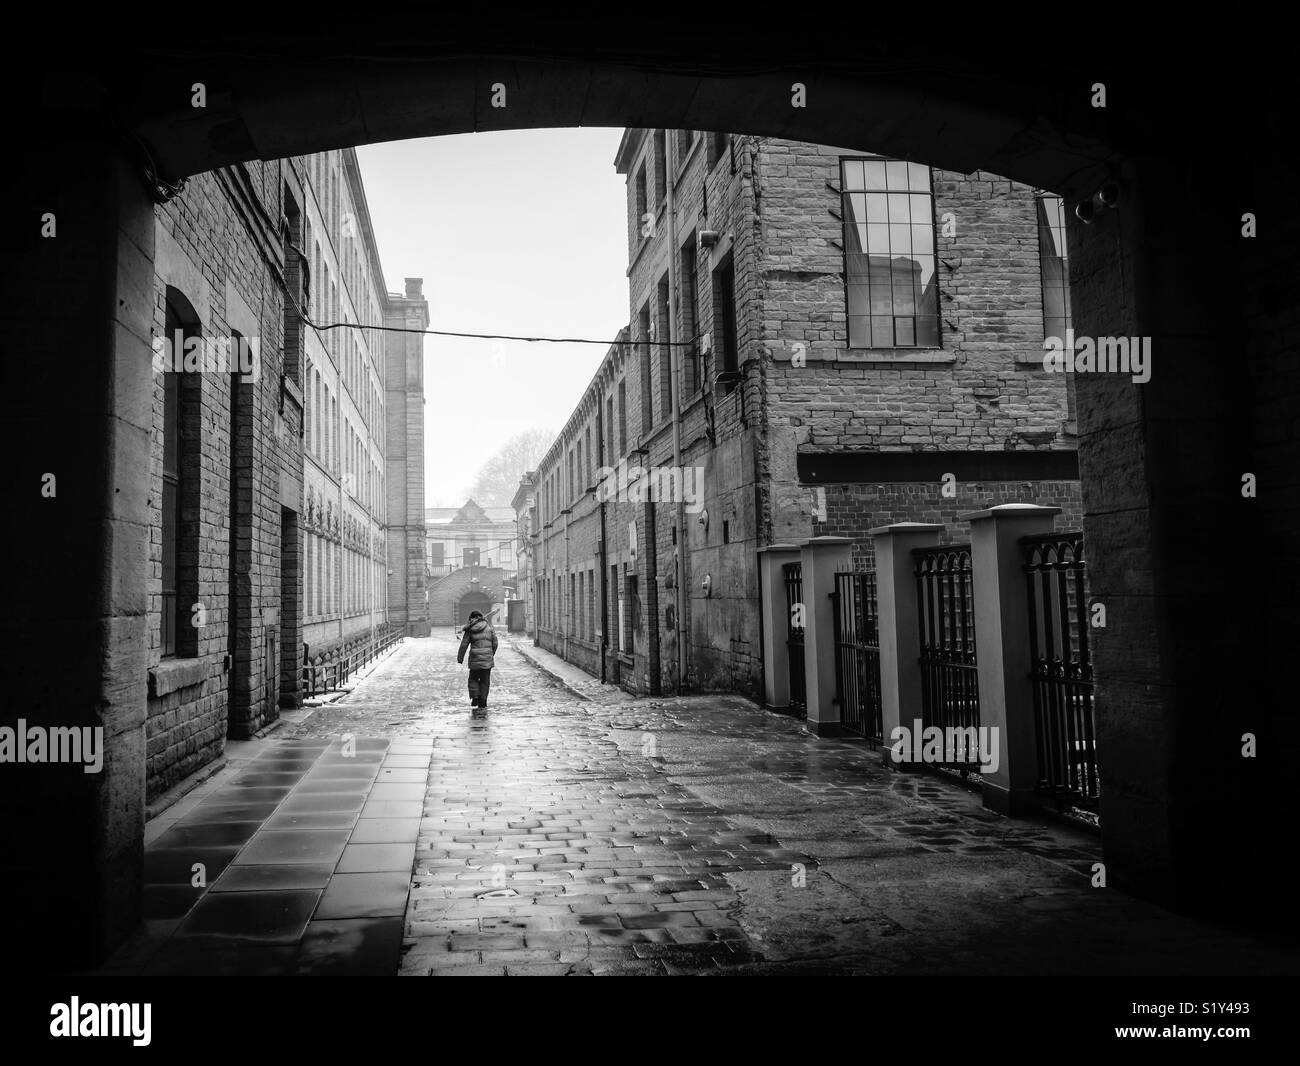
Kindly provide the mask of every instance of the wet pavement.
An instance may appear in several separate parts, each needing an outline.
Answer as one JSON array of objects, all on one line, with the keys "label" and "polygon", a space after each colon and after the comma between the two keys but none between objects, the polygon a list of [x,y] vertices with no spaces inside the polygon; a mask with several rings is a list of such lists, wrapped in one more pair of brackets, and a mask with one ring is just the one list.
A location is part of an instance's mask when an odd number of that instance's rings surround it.
[{"label": "wet pavement", "polygon": [[[574,680],[544,652],[503,639],[487,714],[473,716],[450,630],[405,641],[350,693],[252,747],[155,827],[146,857],[146,926],[103,972],[461,975],[831,973],[1227,974],[1300,972],[1294,949],[1191,921],[1091,882],[1101,845],[1098,836],[1069,826],[999,818],[958,782],[890,771],[861,743],[813,738],[798,722],[728,696],[630,700]],[[206,885],[193,885],[195,863],[204,863]]]}]

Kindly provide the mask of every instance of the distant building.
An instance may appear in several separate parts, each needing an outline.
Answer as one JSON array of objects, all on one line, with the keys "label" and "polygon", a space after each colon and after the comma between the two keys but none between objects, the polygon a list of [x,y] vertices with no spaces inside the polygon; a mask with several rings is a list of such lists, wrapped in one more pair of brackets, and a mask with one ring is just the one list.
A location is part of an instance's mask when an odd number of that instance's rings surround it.
[{"label": "distant building", "polygon": [[462,625],[470,610],[479,609],[486,615],[501,606],[500,625],[505,627],[504,602],[513,595],[516,578],[516,536],[515,513],[512,507],[483,507],[471,499],[459,508],[425,508],[426,571],[429,581],[429,617],[431,625]]},{"label": "distant building", "polygon": [[529,471],[522,477],[511,504],[516,516],[516,570],[515,599],[523,604],[522,630],[536,639],[533,579],[534,567],[533,563],[535,542],[538,534],[536,523],[536,504],[537,476],[536,471]]}]

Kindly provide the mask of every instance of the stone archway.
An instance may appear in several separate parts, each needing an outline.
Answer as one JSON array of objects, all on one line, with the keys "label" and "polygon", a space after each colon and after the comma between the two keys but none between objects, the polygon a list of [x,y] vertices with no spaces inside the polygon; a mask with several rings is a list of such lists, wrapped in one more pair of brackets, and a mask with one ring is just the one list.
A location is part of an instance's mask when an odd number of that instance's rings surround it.
[{"label": "stone archway", "polygon": [[[1069,217],[1076,329],[1080,335],[1152,337],[1156,373],[1141,391],[1101,374],[1078,380],[1081,472],[1095,594],[1107,602],[1111,629],[1095,643],[1101,754],[1108,769],[1105,853],[1112,886],[1230,916],[1250,899],[1255,913],[1272,914],[1263,892],[1271,851],[1261,815],[1275,798],[1253,762],[1239,757],[1245,732],[1293,751],[1295,731],[1280,704],[1263,698],[1266,664],[1285,661],[1293,632],[1294,579],[1262,582],[1254,564],[1258,542],[1288,558],[1297,542],[1294,334],[1300,322],[1288,272],[1299,209],[1268,101],[1284,98],[1257,75],[1189,108],[1170,104],[1165,79],[1141,80],[1150,56],[1056,53],[1051,76],[975,53],[963,58],[898,41],[877,52],[781,32],[721,49],[707,32],[661,49],[651,41],[588,47],[566,27],[514,31],[476,26],[473,34],[444,26],[437,42],[355,37],[347,55],[325,55],[295,40],[196,44],[183,58],[100,47],[94,56],[69,52],[46,68],[48,108],[13,117],[42,177],[17,187],[10,202],[21,217],[38,218],[58,205],[58,240],[41,240],[34,225],[3,264],[10,331],[28,354],[5,369],[24,402],[4,416],[13,436],[14,530],[22,530],[5,639],[19,672],[8,705],[32,715],[60,706],[90,707],[105,729],[105,772],[49,797],[45,786],[16,794],[9,805],[34,851],[4,873],[4,882],[40,884],[50,914],[29,919],[53,938],[94,898],[94,955],[119,938],[138,918],[142,845],[147,581],[137,562],[149,525],[149,295],[155,249],[149,184],[163,193],[188,174],[250,160],[430,134],[584,124],[739,130],[878,151],[961,170],[985,169],[1081,199],[1116,179],[1123,202],[1087,227]],[[1253,153],[1216,172],[1212,195],[1186,179],[1189,145],[1248,144]],[[94,883],[44,885],[45,840],[73,841]],[[201,75],[211,86],[209,107],[195,112],[189,87]],[[57,505],[33,490],[47,471],[59,472]],[[1243,241],[1239,216],[1259,211],[1260,238]],[[1246,471],[1270,488],[1247,500],[1239,490]],[[790,107],[791,84],[807,83],[812,107]],[[1094,108],[1089,87],[1105,81],[1113,105]],[[504,85],[509,106],[493,108],[488,87]],[[65,373],[69,351],[79,352],[78,374]],[[74,952],[85,929],[70,929]]]},{"label": "stone archway", "polygon": [[486,617],[490,616],[492,601],[488,596],[480,592],[469,591],[458,602],[456,608],[457,624],[462,627],[467,624],[470,612],[477,610]]}]

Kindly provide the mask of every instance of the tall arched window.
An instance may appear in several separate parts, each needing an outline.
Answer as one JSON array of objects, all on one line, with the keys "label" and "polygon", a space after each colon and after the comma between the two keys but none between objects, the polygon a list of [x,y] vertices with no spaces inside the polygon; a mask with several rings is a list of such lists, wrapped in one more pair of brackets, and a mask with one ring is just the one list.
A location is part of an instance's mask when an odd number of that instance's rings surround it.
[{"label": "tall arched window", "polygon": [[163,437],[161,511],[161,656],[166,657],[195,657],[198,653],[198,629],[193,623],[193,611],[198,602],[198,523],[181,523],[182,512],[196,507],[199,493],[201,430],[201,372],[185,373],[182,362],[187,344],[201,339],[200,321],[190,302],[177,290],[168,286],[165,301],[165,339],[174,358],[163,374]]}]

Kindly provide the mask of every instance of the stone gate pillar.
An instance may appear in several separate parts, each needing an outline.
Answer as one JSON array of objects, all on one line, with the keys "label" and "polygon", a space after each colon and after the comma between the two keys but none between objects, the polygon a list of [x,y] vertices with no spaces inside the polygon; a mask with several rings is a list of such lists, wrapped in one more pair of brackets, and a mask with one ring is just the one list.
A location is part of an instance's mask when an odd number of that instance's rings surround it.
[{"label": "stone gate pillar", "polygon": [[820,536],[802,542],[801,552],[805,628],[805,671],[808,726],[820,736],[834,736],[840,733],[840,709],[836,701],[836,650],[834,640],[834,607],[835,573],[852,569],[852,539],[838,536]]},{"label": "stone gate pillar", "polygon": [[1031,644],[1025,576],[1022,567],[1019,537],[1051,531],[1060,508],[1021,504],[1008,504],[957,516],[971,525],[972,572],[981,729],[986,729],[997,750],[996,770],[981,772],[984,805],[1003,814],[1018,814],[1030,807],[1029,800],[1037,780],[1036,730],[1030,667]]},{"label": "stone gate pillar", "polygon": [[758,548],[760,573],[760,605],[763,640],[764,702],[770,709],[783,710],[789,707],[789,655],[786,641],[789,621],[787,612],[782,569],[784,564],[800,560],[800,548],[792,544],[775,544]]}]

